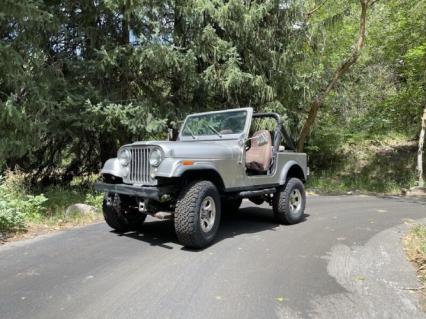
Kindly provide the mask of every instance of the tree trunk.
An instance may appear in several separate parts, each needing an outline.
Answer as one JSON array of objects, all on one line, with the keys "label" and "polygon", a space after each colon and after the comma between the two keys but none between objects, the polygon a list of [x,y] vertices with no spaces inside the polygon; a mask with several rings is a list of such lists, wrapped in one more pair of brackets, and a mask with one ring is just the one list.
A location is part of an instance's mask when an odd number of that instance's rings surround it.
[{"label": "tree trunk", "polygon": [[418,185],[420,187],[424,187],[425,185],[423,177],[423,152],[425,136],[426,126],[426,107],[425,107],[421,122],[421,129],[419,139],[419,144],[417,160]]},{"label": "tree trunk", "polygon": [[329,82],[318,94],[310,105],[307,119],[300,133],[297,145],[297,151],[302,152],[307,138],[315,121],[318,111],[323,104],[326,97],[334,88],[339,79],[348,72],[351,66],[356,63],[363,47],[364,47],[365,39],[366,22],[367,10],[370,5],[376,1],[368,0],[360,0],[361,10],[359,26],[359,34],[357,42],[355,45],[351,54],[338,68]]}]

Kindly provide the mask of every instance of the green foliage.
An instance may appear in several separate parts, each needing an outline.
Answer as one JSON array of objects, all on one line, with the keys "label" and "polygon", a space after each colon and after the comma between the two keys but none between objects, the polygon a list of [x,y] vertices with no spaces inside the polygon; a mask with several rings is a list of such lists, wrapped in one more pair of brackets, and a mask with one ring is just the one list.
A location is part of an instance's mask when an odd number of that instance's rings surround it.
[{"label": "green foliage", "polygon": [[[387,137],[370,135],[359,133],[346,138],[346,140],[336,144],[336,149],[331,150],[329,155],[314,159],[311,168],[311,174],[308,180],[308,187],[317,191],[336,193],[351,191],[401,194],[401,188],[408,188],[413,185],[416,179],[415,171],[417,146],[415,142],[407,140],[406,136],[395,134]],[[325,161],[329,161],[326,165]]]},{"label": "green foliage", "polygon": [[290,45],[291,41],[304,38],[303,31],[294,30],[294,24],[301,18],[302,4],[297,1],[283,8],[278,1],[255,2],[194,0],[185,2],[163,1],[106,1],[85,3],[18,0],[13,6],[8,2],[0,6],[2,10],[0,34],[3,40],[0,53],[8,63],[3,63],[0,69],[5,76],[0,82],[0,134],[4,137],[0,144],[0,156],[8,167],[20,166],[24,170],[34,172],[38,177],[52,176],[69,180],[74,176],[98,170],[101,163],[115,155],[115,151],[121,144],[141,139],[162,138],[169,122],[179,122],[187,112],[251,105],[259,110],[272,107],[283,114],[286,100],[292,88],[288,84],[294,73],[291,61],[302,61],[303,57],[297,53],[304,40]]},{"label": "green foliage", "polygon": [[26,226],[24,214],[15,208],[10,205],[7,200],[5,200],[0,194],[0,233],[12,232],[21,231],[25,230]]},{"label": "green foliage", "polygon": [[419,245],[418,247],[420,251],[423,255],[426,255],[426,227],[423,225],[416,225],[411,229],[411,233],[418,241]]},{"label": "green foliage", "polygon": [[47,198],[42,194],[36,196],[27,194],[27,187],[25,184],[25,175],[19,172],[15,172],[13,173],[9,171],[4,178],[0,177],[0,232],[11,231],[21,231],[25,229],[27,220],[39,220],[44,210],[43,204],[47,201]]},{"label": "green foliage", "polygon": [[45,191],[45,194],[48,200],[45,204],[45,212],[42,217],[49,218],[56,215],[63,215],[65,211],[68,206],[77,203],[81,203],[85,202],[85,194],[82,189],[77,188],[53,186],[49,186]]},{"label": "green foliage", "polygon": [[3,182],[3,177],[0,181],[0,233],[8,231],[17,231],[24,230],[26,226],[24,213],[17,207],[17,203],[14,197]]},{"label": "green foliage", "polygon": [[[114,155],[120,145],[137,140],[164,138],[167,126],[181,121],[186,113],[233,107],[252,106],[258,111],[275,111],[281,114],[292,136],[296,138],[305,118],[308,105],[323,88],[357,39],[360,9],[359,1],[327,1],[311,16],[306,14],[324,1],[320,0],[296,1],[269,0],[265,1],[216,0],[160,1],[137,0],[131,1],[7,0],[0,3],[0,165],[0,170],[19,167],[30,174],[33,182],[68,184],[76,176],[98,172],[101,164]],[[376,2],[368,13],[366,46],[357,64],[327,99],[308,142],[307,149],[315,169],[326,170],[344,160],[339,154],[339,148],[356,136],[385,136],[397,133],[413,138],[418,134],[419,118],[426,101],[426,31],[426,0],[411,1],[390,0]]]},{"label": "green foliage", "polygon": [[27,175],[19,171],[12,172],[7,170],[5,177],[0,186],[3,199],[9,204],[7,205],[20,213],[28,220],[39,220],[44,210],[43,204],[48,200],[43,194],[35,195],[29,195],[29,186],[27,180],[28,175]]},{"label": "green foliage", "polygon": [[68,185],[51,185],[42,189],[48,199],[45,203],[44,207],[46,208],[43,217],[49,219],[66,219],[65,212],[68,206],[78,203],[83,203],[94,206],[99,209],[102,207],[103,195],[94,190],[94,184],[100,176],[96,174],[90,174],[88,175],[83,175],[75,177]]},{"label": "green foliage", "polygon": [[372,177],[363,172],[351,175],[334,170],[330,170],[326,171],[323,171],[319,174],[313,174],[308,181],[308,189],[312,190],[319,193],[332,194],[339,194],[347,192],[354,192],[363,193],[367,192],[393,194],[399,195],[401,192],[401,187],[408,187],[414,183],[415,179],[414,173],[405,177],[405,181],[403,182],[398,181],[394,174],[391,176],[382,177],[378,176]]},{"label": "green foliage", "polygon": [[71,215],[66,215],[65,211],[68,206],[77,203],[85,203],[100,209],[102,205],[103,195],[98,193],[94,193],[92,189],[96,176],[92,175],[84,178],[80,177],[75,179],[68,187],[51,186],[44,190],[46,194],[29,195],[36,191],[30,187],[29,180],[29,175],[18,171],[13,172],[6,171],[5,176],[0,178],[0,233],[26,231],[28,223],[47,224],[57,226],[65,223],[78,224],[92,221],[99,217],[96,215],[91,216]]},{"label": "green foliage", "polygon": [[96,193],[96,194],[89,193],[86,195],[85,202],[86,204],[90,205],[99,209],[101,210],[104,197],[103,194]]}]

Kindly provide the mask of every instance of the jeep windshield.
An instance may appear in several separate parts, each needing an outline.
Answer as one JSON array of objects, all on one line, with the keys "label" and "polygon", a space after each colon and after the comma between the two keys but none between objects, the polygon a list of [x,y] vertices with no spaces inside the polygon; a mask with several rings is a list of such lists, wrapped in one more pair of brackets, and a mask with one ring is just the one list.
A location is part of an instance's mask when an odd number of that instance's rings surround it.
[{"label": "jeep windshield", "polygon": [[181,135],[185,137],[212,136],[222,137],[224,135],[239,134],[244,132],[244,130],[247,118],[247,110],[237,111],[230,111],[206,113],[189,116],[185,122]]}]

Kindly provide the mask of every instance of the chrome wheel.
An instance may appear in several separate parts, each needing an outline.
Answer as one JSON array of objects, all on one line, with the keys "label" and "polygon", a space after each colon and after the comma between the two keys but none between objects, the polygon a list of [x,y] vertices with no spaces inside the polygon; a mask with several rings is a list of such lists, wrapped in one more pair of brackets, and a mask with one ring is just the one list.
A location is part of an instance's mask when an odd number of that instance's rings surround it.
[{"label": "chrome wheel", "polygon": [[302,205],[302,195],[299,189],[296,188],[291,191],[289,203],[290,208],[290,212],[293,214],[296,213],[296,215],[299,211]]},{"label": "chrome wheel", "polygon": [[201,204],[200,211],[200,221],[201,229],[205,232],[209,232],[213,227],[215,222],[216,214],[216,207],[215,202],[213,198],[209,196],[208,196],[206,197],[205,197]]}]

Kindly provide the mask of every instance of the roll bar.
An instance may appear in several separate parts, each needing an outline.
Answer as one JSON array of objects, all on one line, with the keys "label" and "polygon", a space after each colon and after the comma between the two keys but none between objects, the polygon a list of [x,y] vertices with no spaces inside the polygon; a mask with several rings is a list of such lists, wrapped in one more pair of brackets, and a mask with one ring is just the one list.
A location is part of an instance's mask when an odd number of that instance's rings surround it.
[{"label": "roll bar", "polygon": [[264,112],[262,113],[253,113],[253,118],[257,118],[268,117],[275,119],[277,123],[275,130],[274,137],[274,144],[273,148],[274,152],[275,155],[278,151],[281,140],[281,137],[284,136],[284,140],[285,139],[290,150],[296,150],[294,143],[288,134],[285,128],[283,127],[280,115],[274,112]]}]

